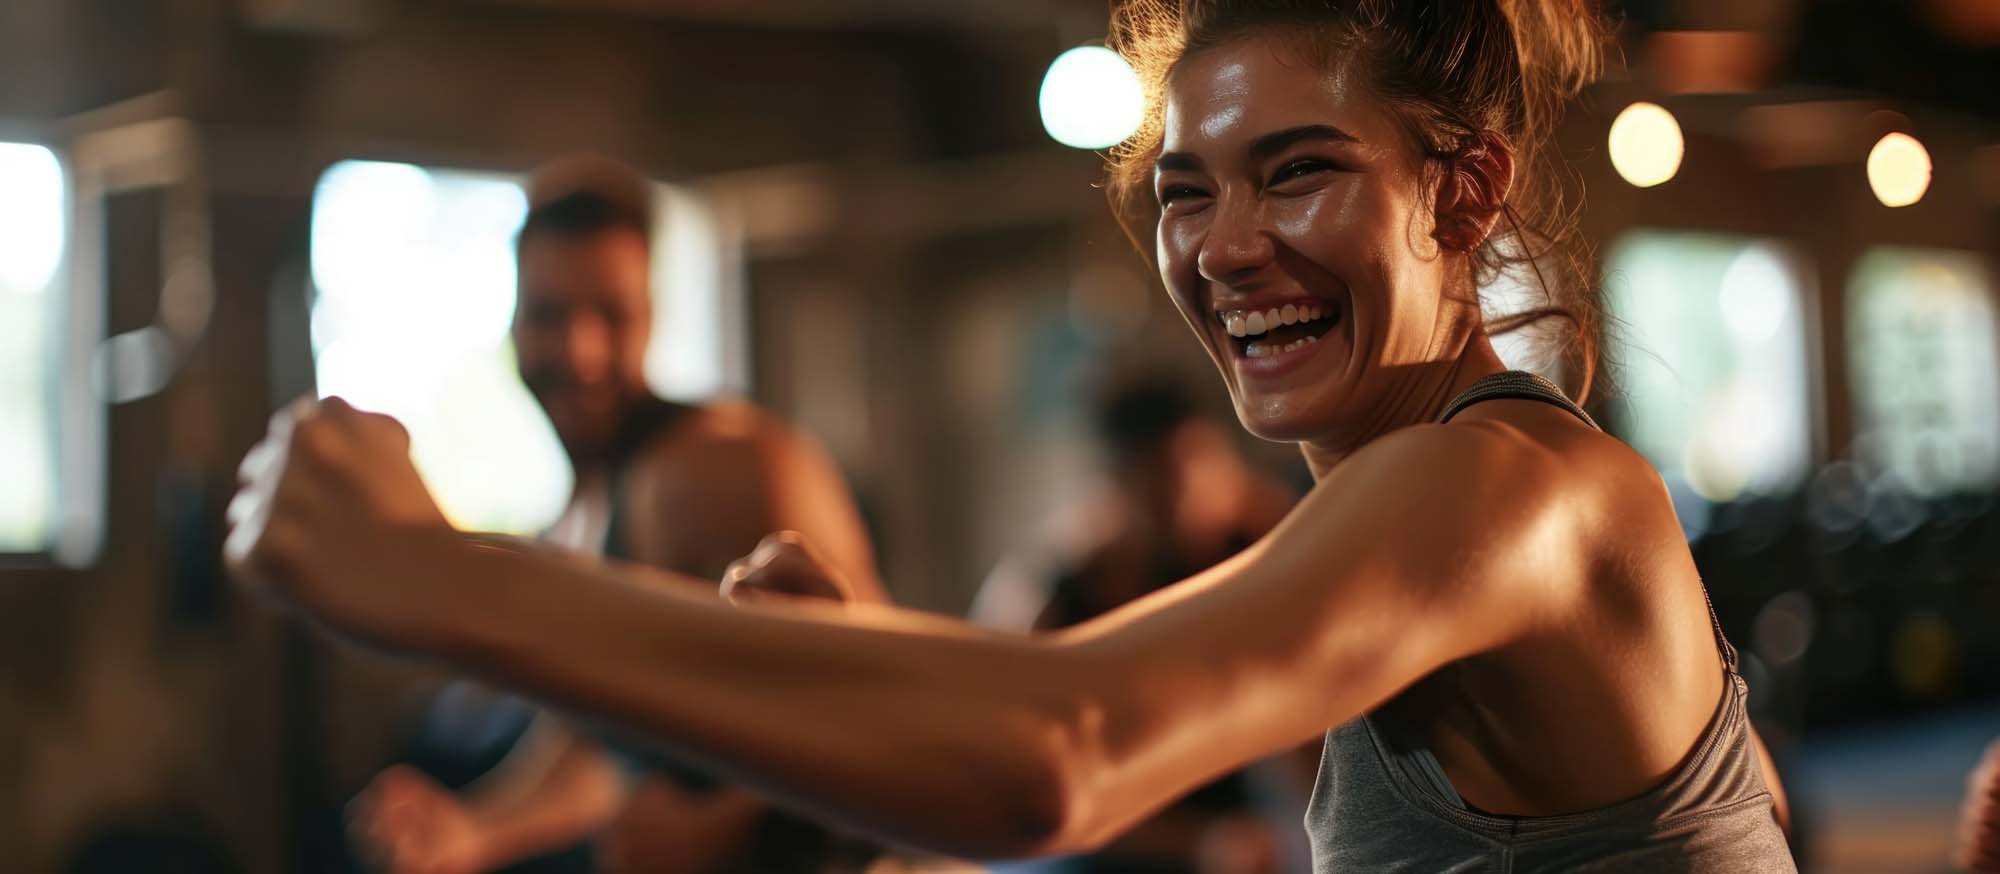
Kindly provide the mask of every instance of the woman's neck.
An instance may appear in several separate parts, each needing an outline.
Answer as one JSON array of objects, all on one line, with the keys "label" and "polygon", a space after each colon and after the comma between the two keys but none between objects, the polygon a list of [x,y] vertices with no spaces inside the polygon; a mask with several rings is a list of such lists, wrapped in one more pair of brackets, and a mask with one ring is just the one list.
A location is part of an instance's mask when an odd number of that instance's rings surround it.
[{"label": "woman's neck", "polygon": [[1507,369],[1493,349],[1483,330],[1470,337],[1456,358],[1420,367],[1403,368],[1388,398],[1370,413],[1370,422],[1343,439],[1300,442],[1300,447],[1315,481],[1322,479],[1342,460],[1378,438],[1408,426],[1435,422],[1449,402],[1480,379]]}]

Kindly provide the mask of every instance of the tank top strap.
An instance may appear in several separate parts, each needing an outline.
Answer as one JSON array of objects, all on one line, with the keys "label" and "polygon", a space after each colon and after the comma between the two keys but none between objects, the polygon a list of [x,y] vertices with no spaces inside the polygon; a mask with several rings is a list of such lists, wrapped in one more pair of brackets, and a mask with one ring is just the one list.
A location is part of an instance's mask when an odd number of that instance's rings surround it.
[{"label": "tank top strap", "polygon": [[677,425],[697,408],[693,405],[652,397],[629,414],[614,446],[609,481],[609,509],[602,554],[608,559],[633,560],[632,550],[624,531],[630,488],[629,467],[644,446]]},{"label": "tank top strap", "polygon": [[1705,582],[1701,581],[1701,587],[1705,605],[1709,614],[1714,638],[1727,671],[1732,674],[1739,673],[1739,655],[1737,650],[1727,639],[1720,624]]},{"label": "tank top strap", "polygon": [[[1514,370],[1501,372],[1481,378],[1451,400],[1437,419],[1440,424],[1445,423],[1475,404],[1493,400],[1530,400],[1549,404],[1566,410],[1592,428],[1601,430],[1600,426],[1556,385],[1540,375],[1525,371]],[[1738,673],[1740,655],[1724,634],[1704,581],[1702,588],[1704,603],[1710,617],[1713,635],[1721,657],[1729,673]]]}]

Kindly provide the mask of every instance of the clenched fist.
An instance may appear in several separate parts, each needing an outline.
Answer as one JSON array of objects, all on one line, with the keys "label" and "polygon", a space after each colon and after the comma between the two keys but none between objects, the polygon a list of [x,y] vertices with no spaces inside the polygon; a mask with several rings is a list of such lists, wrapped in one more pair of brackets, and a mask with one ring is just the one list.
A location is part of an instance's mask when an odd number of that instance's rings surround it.
[{"label": "clenched fist", "polygon": [[239,471],[240,489],[226,513],[231,528],[223,550],[228,567],[241,582],[278,598],[351,635],[393,645],[406,644],[424,610],[449,607],[427,601],[413,546],[450,529],[410,461],[408,432],[391,417],[358,411],[337,398],[296,401],[274,416],[267,436],[248,453]]},{"label": "clenched fist", "polygon": [[855,587],[838,572],[796,531],[781,531],[765,537],[751,553],[731,564],[726,570],[721,583],[721,595],[733,603],[746,603],[774,596],[829,601],[845,604],[856,601]]},{"label": "clenched fist", "polygon": [[373,867],[389,874],[476,874],[488,867],[485,836],[472,814],[452,793],[412,768],[398,765],[382,772],[348,809],[351,839]]}]

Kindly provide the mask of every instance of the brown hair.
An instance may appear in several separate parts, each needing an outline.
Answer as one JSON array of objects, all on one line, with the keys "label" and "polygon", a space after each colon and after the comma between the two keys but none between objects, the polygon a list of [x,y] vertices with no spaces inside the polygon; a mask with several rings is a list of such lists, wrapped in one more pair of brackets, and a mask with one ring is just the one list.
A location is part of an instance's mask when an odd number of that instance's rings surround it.
[{"label": "brown hair", "polygon": [[1426,160],[1428,174],[1483,137],[1501,137],[1515,150],[1515,182],[1503,211],[1504,223],[1474,252],[1474,282],[1482,288],[1510,269],[1532,273],[1545,294],[1543,305],[1497,318],[1487,327],[1496,335],[1554,318],[1570,323],[1570,336],[1552,351],[1575,378],[1578,399],[1588,396],[1595,372],[1597,331],[1601,318],[1587,248],[1577,239],[1575,215],[1555,183],[1562,166],[1549,158],[1549,142],[1563,106],[1598,75],[1607,26],[1589,0],[1113,0],[1109,46],[1130,61],[1147,88],[1147,113],[1139,132],[1111,152],[1107,189],[1121,224],[1137,242],[1154,215],[1149,176],[1160,149],[1165,83],[1180,58],[1248,34],[1281,34],[1322,64],[1360,53],[1372,90],[1393,108]]},{"label": "brown hair", "polygon": [[540,166],[532,173],[525,187],[530,209],[517,236],[517,246],[533,236],[582,237],[613,229],[632,230],[651,247],[654,205],[649,182],[636,169],[611,159],[587,153],[564,157]]}]

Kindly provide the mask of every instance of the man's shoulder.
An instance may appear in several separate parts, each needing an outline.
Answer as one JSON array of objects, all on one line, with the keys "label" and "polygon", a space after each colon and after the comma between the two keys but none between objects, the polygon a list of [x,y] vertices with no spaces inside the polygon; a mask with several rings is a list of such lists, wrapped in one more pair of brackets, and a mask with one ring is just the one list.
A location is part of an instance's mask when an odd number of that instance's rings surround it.
[{"label": "man's shoulder", "polygon": [[663,430],[638,446],[622,472],[627,478],[689,482],[739,481],[749,477],[762,478],[797,438],[795,432],[777,416],[745,401],[725,400],[687,406],[673,427]]},{"label": "man's shoulder", "polygon": [[795,439],[795,431],[779,417],[747,401],[731,399],[687,405],[673,428],[666,429],[640,445],[635,460],[653,463],[700,462],[706,453],[746,449],[767,449]]}]

